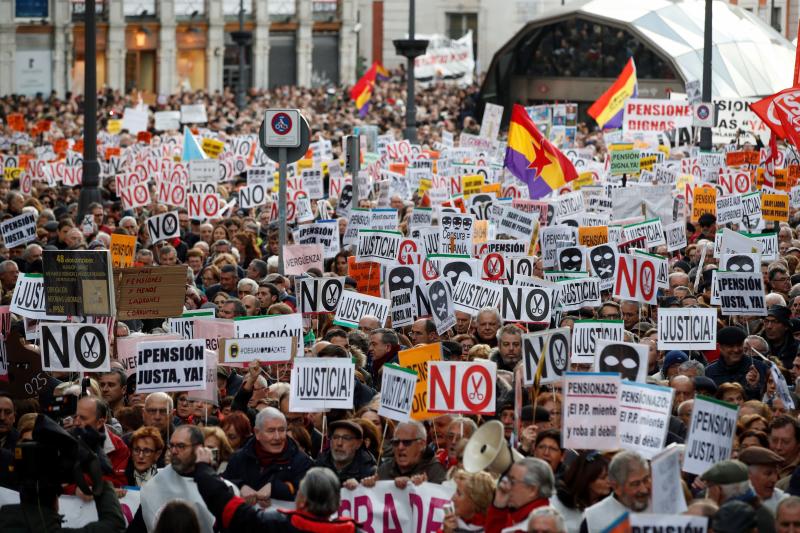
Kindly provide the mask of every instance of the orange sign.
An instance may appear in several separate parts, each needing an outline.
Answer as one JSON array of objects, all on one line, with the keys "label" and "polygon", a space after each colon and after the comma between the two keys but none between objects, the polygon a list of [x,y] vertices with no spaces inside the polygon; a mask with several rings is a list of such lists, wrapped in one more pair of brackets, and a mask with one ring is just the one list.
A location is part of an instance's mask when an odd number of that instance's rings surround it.
[{"label": "orange sign", "polygon": [[441,343],[434,343],[420,346],[406,350],[400,351],[398,355],[400,366],[416,371],[418,376],[414,394],[411,417],[416,420],[426,420],[438,416],[428,411],[428,402],[427,398],[428,384],[428,361],[437,361],[441,360]]},{"label": "orange sign", "polygon": [[696,223],[703,214],[708,213],[712,215],[716,215],[716,188],[706,185],[701,186],[695,186],[694,191],[693,198],[692,215],[691,220]]},{"label": "orange sign", "polygon": [[7,115],[7,125],[12,131],[23,132],[25,131],[25,124],[24,115],[21,113],[12,113]]},{"label": "orange sign", "polygon": [[380,275],[381,271],[380,264],[373,262],[357,262],[355,256],[348,257],[348,275],[356,280],[358,293],[381,297],[380,287],[381,277]]},{"label": "orange sign", "polygon": [[785,194],[762,194],[761,200],[762,208],[762,217],[764,221],[784,222],[788,222],[789,212],[789,195]]}]

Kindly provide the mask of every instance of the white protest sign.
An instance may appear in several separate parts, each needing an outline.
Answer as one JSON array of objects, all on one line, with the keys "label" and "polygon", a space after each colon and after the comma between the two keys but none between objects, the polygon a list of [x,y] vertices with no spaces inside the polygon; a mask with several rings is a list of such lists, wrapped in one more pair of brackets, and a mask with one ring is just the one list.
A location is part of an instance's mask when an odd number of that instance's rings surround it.
[{"label": "white protest sign", "polygon": [[206,377],[205,342],[201,339],[192,339],[177,341],[155,342],[142,342],[138,344],[138,354],[136,368],[136,392],[202,391],[206,389]]},{"label": "white protest sign", "polygon": [[717,328],[717,310],[712,308],[660,308],[658,314],[658,350],[716,350]]},{"label": "white protest sign", "polygon": [[575,364],[593,364],[595,359],[596,345],[596,340],[604,340],[616,342],[620,342],[624,340],[624,322],[621,320],[579,320],[574,322],[572,333],[572,346],[570,363]]},{"label": "white protest sign", "polygon": [[391,231],[396,230],[398,226],[398,214],[397,209],[389,208],[378,208],[370,210],[370,223],[369,227],[372,229]]},{"label": "white protest sign", "polygon": [[151,201],[151,197],[150,190],[146,183],[135,183],[124,189],[118,190],[117,192],[126,210],[131,210],[148,205]]},{"label": "white protest sign", "polygon": [[649,348],[644,344],[613,341],[598,339],[596,343],[596,355],[593,368],[597,372],[612,372],[619,373],[623,379],[644,383],[647,375]]},{"label": "white protest sign", "polygon": [[179,335],[184,339],[190,339],[194,338],[194,323],[197,318],[208,317],[212,318],[216,315],[214,309],[204,309],[185,312],[180,317],[168,318],[167,320],[168,330]]},{"label": "white protest sign", "polygon": [[742,196],[738,194],[734,194],[734,195],[718,197],[716,201],[716,210],[717,224],[722,225],[732,223],[737,223],[743,218]]},{"label": "white protest sign", "polygon": [[673,497],[682,491],[681,474],[681,448],[673,443],[651,459],[652,486],[653,490],[652,507],[653,512],[660,513],[679,514],[684,512],[687,508],[685,499]]},{"label": "white protest sign", "polygon": [[694,400],[694,404],[690,421],[683,460],[682,471],[692,474],[701,475],[716,463],[730,459],[736,427],[739,406],[697,394]]},{"label": "white protest sign", "polygon": [[598,307],[601,303],[600,277],[587,277],[585,278],[574,279],[558,282],[561,287],[559,303],[561,309],[565,311],[571,311],[579,309],[583,307]]},{"label": "white protest sign", "polygon": [[496,406],[496,363],[487,361],[428,361],[428,410],[432,413],[494,414]]},{"label": "white protest sign", "polygon": [[442,214],[440,221],[439,242],[440,250],[446,253],[462,255],[468,255],[472,252],[472,247],[474,227],[474,216],[470,214],[460,214],[447,212]]},{"label": "white protest sign", "polygon": [[309,277],[301,278],[297,277],[295,281],[295,296],[297,300],[297,311],[304,314],[327,313],[332,313],[336,310],[339,300],[344,289],[345,277],[327,277],[319,278]]},{"label": "white protest sign", "polygon": [[660,219],[656,218],[639,223],[623,226],[623,241],[633,240],[641,236],[645,236],[645,247],[648,249],[666,244],[663,227]]},{"label": "white protest sign", "polygon": [[557,328],[539,332],[522,334],[523,381],[524,385],[533,385],[535,381],[535,375],[540,364],[543,364],[540,383],[547,384],[561,381],[569,366],[570,336],[570,328]]},{"label": "white protest sign", "polygon": [[528,287],[517,285],[501,286],[500,314],[505,321],[516,322],[549,323],[552,310],[552,290],[540,287]]},{"label": "white protest sign", "polygon": [[359,293],[352,291],[344,291],[339,300],[339,305],[334,318],[334,324],[345,327],[353,328],[357,328],[359,320],[366,315],[372,316],[377,318],[382,328],[389,314],[390,302],[388,299],[380,298]]},{"label": "white protest sign", "polygon": [[337,220],[320,220],[314,223],[303,225],[293,232],[295,243],[300,244],[322,244],[324,251],[324,255],[326,259],[332,258],[340,252],[338,226]]},{"label": "white protest sign", "polygon": [[110,354],[108,338],[108,328],[103,324],[85,324],[49,323],[41,322],[40,327],[40,342],[43,371],[104,372],[110,371]]},{"label": "white protest sign", "polygon": [[123,369],[128,377],[134,376],[138,357],[138,344],[145,342],[160,341],[181,340],[180,334],[168,334],[152,335],[139,334],[128,336],[115,338],[116,348],[116,360],[122,365]]},{"label": "white protest sign", "polygon": [[290,337],[278,337],[266,342],[262,339],[258,338],[226,339],[221,339],[220,350],[221,364],[234,363],[248,363],[256,360],[264,364],[270,364],[290,362],[297,345],[294,339]]},{"label": "white protest sign", "polygon": [[557,266],[557,258],[556,253],[558,248],[557,243],[564,242],[574,245],[577,243],[577,228],[565,225],[558,225],[554,226],[549,226],[541,228],[539,235],[539,241],[542,252],[543,268],[550,269]]},{"label": "white protest sign", "polygon": [[203,124],[208,122],[205,104],[183,104],[180,109],[180,119],[182,123],[187,124],[192,123]]},{"label": "white protest sign", "polygon": [[147,218],[147,225],[152,245],[163,240],[168,240],[180,236],[180,228],[178,212],[174,211]]},{"label": "white protest sign", "polygon": [[498,307],[501,295],[501,287],[494,283],[461,277],[453,290],[452,297],[454,309],[475,316],[479,310],[485,307]]},{"label": "white protest sign", "polygon": [[36,228],[36,216],[30,212],[26,212],[22,214],[4,221],[0,225],[0,232],[2,233],[5,245],[9,249],[22,245],[37,239]]},{"label": "white protest sign", "polygon": [[378,415],[399,422],[405,422],[409,419],[413,404],[415,390],[417,382],[417,371],[391,364],[385,364],[382,368],[382,385],[380,391],[380,404]]},{"label": "white protest sign", "polygon": [[500,206],[501,211],[498,220],[496,232],[498,235],[505,234],[515,239],[519,239],[525,241],[530,241],[531,235],[535,233],[536,226],[538,223],[538,213],[529,213],[515,208],[510,205],[505,204]]},{"label": "white protest sign", "polygon": [[782,402],[785,408],[789,410],[795,409],[795,403],[790,392],[787,382],[775,363],[770,363],[770,375],[776,386],[776,395]]},{"label": "white protest sign", "polygon": [[687,101],[663,99],[648,99],[630,98],[625,103],[622,127],[624,131],[631,132],[635,131],[648,132],[663,132],[683,128],[692,128],[693,108]]},{"label": "white protest sign", "polygon": [[361,229],[358,233],[357,256],[357,262],[365,262],[369,261],[379,263],[387,266],[396,265],[400,243],[403,237],[399,231],[389,231],[381,230]]},{"label": "white protest sign", "polygon": [[180,111],[159,111],[154,113],[154,129],[162,131],[169,130],[180,130],[180,121],[181,115]]},{"label": "white protest sign", "polygon": [[734,231],[727,228],[724,228],[715,234],[714,253],[714,258],[719,258],[723,254],[746,253],[762,253],[764,250],[763,245],[749,235]]},{"label": "white protest sign", "polygon": [[717,287],[723,316],[767,316],[765,294],[762,276],[760,270],[756,272],[740,272],[718,271],[716,275]]},{"label": "white protest sign", "polygon": [[450,290],[444,280],[436,280],[427,285],[427,295],[430,305],[433,319],[439,335],[443,335],[444,333],[455,325],[455,318],[452,300],[450,296]]},{"label": "white protest sign", "polygon": [[492,141],[496,140],[499,133],[503,112],[503,106],[490,103],[487,103],[483,114],[479,136],[488,139]]},{"label": "white protest sign", "polygon": [[687,246],[686,225],[684,220],[679,220],[667,225],[664,228],[665,239],[668,253],[685,248]]},{"label": "white protest sign", "polygon": [[262,183],[255,183],[253,184],[249,184],[245,187],[240,188],[238,192],[238,200],[239,206],[243,209],[248,209],[260,206],[265,204],[269,196],[269,191],[267,185]]},{"label": "white protest sign", "polygon": [[285,315],[260,316],[250,317],[239,317],[234,320],[234,334],[227,337],[240,339],[245,338],[256,338],[269,339],[285,337],[293,337],[297,339],[297,345],[298,353],[303,353],[303,339],[304,335],[303,324],[303,319],[301,313],[294,313]]},{"label": "white protest sign", "polygon": [[287,276],[304,274],[311,268],[317,268],[322,272],[324,269],[324,252],[322,244],[298,244],[294,245],[284,245],[284,271]]},{"label": "white protest sign", "polygon": [[122,129],[128,130],[133,136],[141,132],[147,130],[148,122],[148,114],[147,110],[142,110],[134,108],[125,108],[123,113],[122,124]]},{"label": "white protest sign", "polygon": [[[629,517],[630,529],[631,533],[667,532],[706,533],[710,520],[707,516],[694,516],[675,514],[630,513]],[[671,499],[682,499],[676,498],[674,492]]]},{"label": "white protest sign", "polygon": [[620,419],[619,430],[621,447],[628,450],[635,451],[647,459],[651,459],[662,450],[666,442],[674,392],[672,388],[622,380],[620,395]]},{"label": "white protest sign", "polygon": [[190,193],[194,194],[209,193],[217,193],[217,188],[216,184],[219,180],[220,176],[220,168],[218,160],[209,159],[204,160],[193,160],[188,162],[188,172],[191,186]]},{"label": "white protest sign", "polygon": [[412,298],[412,293],[410,289],[400,289],[391,291],[390,295],[391,307],[391,318],[393,327],[396,328],[412,325],[414,321],[415,311],[415,304]]},{"label": "white protest sign", "polygon": [[650,304],[655,304],[657,300],[657,280],[658,270],[654,260],[650,257],[641,255],[619,254],[616,272],[616,280],[614,290],[614,296],[623,300],[630,300]]},{"label": "white protest sign", "polygon": [[618,373],[607,373],[567,372],[564,390],[562,439],[562,447],[574,449],[618,450],[620,443],[618,430],[619,418],[619,406],[620,378]]},{"label": "white protest sign", "polygon": [[289,410],[296,413],[309,412],[331,409],[352,409],[355,384],[355,365],[350,359],[342,358],[310,358],[303,357],[295,359],[291,373]]}]

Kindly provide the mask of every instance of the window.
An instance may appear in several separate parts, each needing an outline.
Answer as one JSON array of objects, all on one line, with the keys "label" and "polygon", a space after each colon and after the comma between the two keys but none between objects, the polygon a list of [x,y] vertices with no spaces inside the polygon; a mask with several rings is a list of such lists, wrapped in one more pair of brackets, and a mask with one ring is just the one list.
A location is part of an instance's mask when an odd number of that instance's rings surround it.
[{"label": "window", "polygon": [[15,5],[15,18],[48,18],[49,14],[49,4],[48,0],[16,0]]},{"label": "window", "polygon": [[447,13],[446,17],[447,37],[451,39],[458,39],[464,36],[468,31],[472,30],[473,52],[474,58],[477,58],[478,30],[477,18],[477,13]]},{"label": "window", "polygon": [[123,4],[124,16],[129,17],[135,17],[146,16],[153,17],[157,14],[155,0],[126,0]]}]

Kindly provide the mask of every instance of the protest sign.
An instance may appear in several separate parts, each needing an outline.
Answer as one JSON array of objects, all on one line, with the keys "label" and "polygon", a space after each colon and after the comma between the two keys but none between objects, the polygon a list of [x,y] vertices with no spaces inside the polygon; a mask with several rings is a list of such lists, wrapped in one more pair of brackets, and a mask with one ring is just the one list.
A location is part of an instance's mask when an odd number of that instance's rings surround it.
[{"label": "protest sign", "polygon": [[721,308],[723,316],[766,316],[765,294],[762,276],[760,270],[755,272],[741,272],[717,271],[716,279]]},{"label": "protest sign", "polygon": [[220,339],[219,362],[222,366],[229,363],[248,363],[256,360],[263,364],[287,363],[291,361],[296,354],[298,345],[295,338],[289,337],[275,337],[266,342],[260,338],[250,338]]},{"label": "protest sign", "polygon": [[169,130],[180,130],[180,121],[181,115],[180,111],[158,111],[154,113],[154,129],[162,131]]},{"label": "protest sign", "polygon": [[[632,513],[629,515],[630,533],[648,533],[657,531],[670,532],[681,532],[704,533],[708,530],[710,519],[705,516],[694,516],[675,514]],[[681,499],[675,498],[673,493],[672,499]]]},{"label": "protest sign", "polygon": [[742,200],[742,196],[737,194],[732,195],[717,197],[716,204],[716,210],[717,224],[721,226],[722,225],[732,223],[737,223],[741,220],[743,215]]},{"label": "protest sign", "polygon": [[435,416],[430,413],[428,407],[428,361],[437,361],[441,360],[441,343],[437,343],[422,345],[406,350],[398,351],[398,358],[400,366],[414,371],[417,375],[417,382],[414,393],[414,398],[412,408],[412,418],[416,420],[426,420]]},{"label": "protest sign", "polygon": [[190,340],[142,342],[137,345],[138,352],[136,366],[136,389],[139,393],[206,390],[206,375],[205,344],[203,340],[192,339]]},{"label": "protest sign", "polygon": [[134,235],[127,235],[115,233],[111,235],[110,251],[112,260],[112,267],[115,269],[132,267],[133,263],[134,255],[137,237]]},{"label": "protest sign", "polygon": [[121,364],[127,376],[129,377],[135,374],[136,365],[138,358],[138,343],[147,342],[181,340],[180,334],[150,334],[148,335],[139,335],[120,337],[115,337],[116,351],[116,356],[115,360]]},{"label": "protest sign", "polygon": [[558,248],[557,243],[564,242],[573,245],[577,243],[577,231],[574,227],[563,225],[558,225],[554,226],[549,226],[541,228],[539,235],[539,239],[542,256],[543,266],[546,269],[554,268],[557,264],[557,260],[556,253]]},{"label": "protest sign", "polygon": [[611,152],[611,163],[610,172],[612,176],[617,176],[625,174],[630,175],[635,175],[639,173],[640,169],[640,150],[615,150]]},{"label": "protest sign", "polygon": [[450,290],[447,286],[445,281],[441,280],[436,280],[427,285],[427,296],[431,307],[432,315],[438,334],[442,335],[455,325],[455,318],[452,300],[450,296]]},{"label": "protest sign", "polygon": [[598,307],[601,303],[600,277],[588,277],[583,278],[569,280],[558,282],[561,287],[559,303],[560,307],[563,311],[572,311],[577,310],[583,307]]},{"label": "protest sign", "polygon": [[527,385],[533,385],[535,381],[535,375],[543,356],[544,358],[540,379],[540,383],[545,384],[556,382],[561,382],[565,372],[568,370],[570,345],[570,328],[556,328],[540,332],[523,334],[522,341],[523,383]]},{"label": "protest sign", "polygon": [[10,307],[10,312],[34,320],[66,320],[66,315],[47,315],[45,304],[45,287],[43,274],[27,273],[19,275],[12,296]]},{"label": "protest sign", "polygon": [[677,309],[663,308],[658,311],[658,350],[712,350],[716,349],[717,331],[717,310],[712,308],[685,308]]},{"label": "protest sign", "polygon": [[395,533],[403,531],[412,531],[417,533],[437,531],[441,529],[444,518],[444,508],[451,500],[454,488],[448,485],[425,482],[419,485],[410,484],[404,489],[397,488],[393,480],[376,482],[374,487],[367,488],[360,484],[354,491],[342,488],[339,515],[353,518],[363,530],[375,533]]},{"label": "protest sign", "polygon": [[771,193],[769,194],[762,194],[761,199],[762,218],[766,221],[781,222],[788,222],[789,212],[789,194]]},{"label": "protest sign", "polygon": [[596,344],[597,340],[605,340],[615,342],[621,342],[624,338],[624,324],[622,320],[578,320],[574,322],[571,341],[571,356],[570,363],[575,364],[593,364],[595,360]]},{"label": "protest sign", "polygon": [[147,226],[150,237],[151,243],[155,244],[163,240],[168,240],[176,237],[180,237],[180,229],[178,211],[160,214],[147,219]]},{"label": "protest sign", "polygon": [[365,262],[369,261],[387,266],[396,264],[398,255],[400,242],[402,238],[402,234],[397,231],[374,230],[368,229],[362,229],[358,232],[357,255],[357,260]]},{"label": "protest sign", "polygon": [[472,249],[472,245],[474,228],[474,216],[470,214],[460,214],[447,212],[442,214],[440,221],[440,227],[438,238],[439,250],[449,254],[469,255]]},{"label": "protest sign", "polygon": [[607,244],[601,244],[588,249],[589,264],[592,273],[600,279],[600,290],[609,290],[613,289],[616,277],[616,272],[618,251],[615,245]]},{"label": "protest sign", "polygon": [[180,119],[181,123],[188,124],[192,123],[201,124],[207,123],[208,121],[205,104],[183,104],[180,108]]},{"label": "protest sign", "polygon": [[607,243],[609,239],[609,235],[608,226],[580,226],[578,229],[578,244],[588,247],[592,247]]},{"label": "protest sign", "polygon": [[76,316],[88,316],[92,315],[111,316],[115,315],[115,299],[110,251],[104,250],[63,250],[53,251],[45,250],[42,255],[45,292],[45,304],[48,314],[54,314]]},{"label": "protest sign", "polygon": [[714,257],[719,258],[722,254],[741,253],[762,253],[764,249],[763,244],[756,240],[753,235],[740,233],[726,228],[724,228],[715,234]]},{"label": "protest sign", "polygon": [[479,310],[485,307],[498,307],[501,295],[501,289],[497,284],[473,279],[461,278],[458,283],[453,289],[452,299],[455,310],[475,316]]},{"label": "protest sign", "polygon": [[167,322],[168,330],[173,333],[177,334],[184,339],[191,339],[196,338],[194,332],[194,325],[197,318],[208,317],[214,318],[215,314],[215,309],[201,309],[198,310],[184,312],[180,317],[167,318]]},{"label": "protest sign", "polygon": [[653,259],[647,256],[638,255],[620,254],[618,260],[614,290],[614,296],[624,300],[630,300],[650,304],[655,304],[657,300],[657,268]]},{"label": "protest sign", "polygon": [[414,395],[417,383],[417,373],[413,370],[392,364],[385,364],[382,368],[382,385],[380,391],[380,406],[378,410],[379,415],[398,422],[404,422],[409,421],[414,400]]},{"label": "protest sign", "polygon": [[671,513],[676,514],[683,513],[687,508],[685,500],[681,498],[675,498],[674,494],[679,494],[682,489],[680,463],[682,455],[682,449],[675,444],[671,444],[652,458],[651,463],[653,497],[652,502],[652,511],[658,513]]},{"label": "protest sign", "polygon": [[304,335],[303,320],[301,313],[291,313],[293,314],[241,317],[234,318],[234,333],[232,337],[237,339],[248,338],[255,338],[268,339],[286,337],[292,337],[297,339],[297,345],[298,353],[303,353],[303,339]]},{"label": "protest sign", "polygon": [[380,230],[393,231],[397,229],[398,223],[398,214],[397,209],[391,208],[378,208],[370,210],[370,217],[369,228],[376,230]]},{"label": "protest sign", "polygon": [[22,214],[6,220],[0,223],[0,231],[2,234],[6,248],[10,249],[27,243],[37,239],[36,230],[36,216],[30,212],[26,212]]},{"label": "protest sign", "polygon": [[428,361],[428,409],[432,413],[494,414],[496,406],[496,363],[487,361]]},{"label": "protest sign", "polygon": [[525,241],[530,241],[531,235],[535,232],[538,222],[538,213],[527,213],[521,210],[508,205],[500,205],[501,211],[498,220],[496,231],[497,235],[506,235],[515,239],[519,239]]},{"label": "protest sign", "polygon": [[362,294],[378,297],[381,295],[380,287],[381,283],[381,265],[373,262],[357,262],[355,256],[348,257],[348,275],[357,281],[357,291]]},{"label": "protest sign", "polygon": [[105,325],[56,323],[49,323],[41,322],[40,327],[40,342],[42,362],[42,369],[46,371],[103,372],[110,371],[110,353],[108,337],[108,330]]},{"label": "protest sign", "polygon": [[239,206],[243,209],[251,209],[266,204],[267,200],[269,197],[269,191],[266,183],[257,183],[253,184],[249,184],[245,187],[240,188],[238,192],[238,200]]},{"label": "protest sign", "polygon": [[391,321],[393,328],[404,327],[413,324],[415,313],[414,311],[415,307],[412,298],[412,289],[402,289],[390,292],[391,312]]},{"label": "protest sign", "polygon": [[500,310],[501,316],[504,320],[512,322],[549,323],[552,310],[552,291],[541,287],[528,287],[516,285],[501,286]]},{"label": "protest sign", "polygon": [[578,272],[586,270],[586,256],[587,254],[586,247],[580,245],[576,246],[570,246],[558,249],[556,254],[557,258],[558,270],[573,272]]},{"label": "protest sign", "polygon": [[695,398],[684,452],[682,470],[691,474],[701,475],[716,463],[730,459],[736,427],[738,412],[738,406],[698,394]]},{"label": "protest sign", "polygon": [[685,221],[679,220],[664,227],[665,239],[668,253],[685,248],[687,244],[686,229]]},{"label": "protest sign", "polygon": [[297,244],[295,245],[284,245],[284,274],[288,276],[299,275],[305,274],[310,268],[317,268],[323,272],[324,252],[322,244]]},{"label": "protest sign", "polygon": [[665,99],[648,99],[630,98],[625,102],[623,124],[623,131],[632,132],[661,132],[673,130],[680,128],[692,128],[693,107],[684,101]]},{"label": "protest sign", "polygon": [[335,312],[342,293],[344,290],[345,277],[329,277],[319,278],[308,277],[304,278],[296,278],[295,283],[295,295],[297,302],[297,311],[304,314],[327,313]]},{"label": "protest sign", "polygon": [[338,307],[334,319],[334,324],[345,327],[353,328],[357,328],[359,320],[364,316],[372,316],[377,318],[382,328],[385,323],[389,313],[390,301],[386,299],[359,293],[352,291],[344,291],[340,297]]},{"label": "protest sign", "polygon": [[321,220],[311,224],[301,225],[298,229],[294,230],[293,234],[296,244],[320,244],[323,246],[325,259],[333,258],[340,251],[338,229],[338,223],[334,220]]},{"label": "protest sign", "polygon": [[291,373],[290,390],[290,401],[289,408],[291,412],[314,412],[331,409],[352,409],[355,384],[355,365],[350,359],[342,358],[310,358],[303,357],[295,359]]},{"label": "protest sign", "polygon": [[117,284],[117,319],[122,320],[175,317],[182,315],[186,291],[186,265],[175,265],[173,266],[145,267],[133,267],[120,270],[120,279]]},{"label": "protest sign", "polygon": [[616,373],[567,372],[564,388],[562,443],[563,448],[577,449],[614,450],[619,448],[620,441],[618,431],[619,413],[620,376]]},{"label": "protest sign", "polygon": [[694,187],[691,218],[692,222],[697,222],[703,214],[707,214],[716,215],[716,190],[715,188],[705,185]]},{"label": "protest sign", "polygon": [[647,459],[651,459],[662,450],[666,442],[670,418],[672,411],[672,401],[674,392],[672,388],[634,382],[623,380],[620,389],[620,421],[619,426],[620,442],[621,448],[637,452]]},{"label": "protest sign", "polygon": [[597,339],[596,344],[596,355],[593,368],[597,372],[615,372],[620,374],[623,379],[644,383],[647,375],[649,347],[643,344]]}]

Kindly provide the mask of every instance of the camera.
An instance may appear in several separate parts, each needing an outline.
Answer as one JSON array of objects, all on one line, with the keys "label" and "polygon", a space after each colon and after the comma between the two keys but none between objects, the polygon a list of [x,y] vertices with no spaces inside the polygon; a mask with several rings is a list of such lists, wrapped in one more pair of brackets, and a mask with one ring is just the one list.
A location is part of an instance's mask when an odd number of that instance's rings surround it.
[{"label": "camera", "polygon": [[61,424],[68,418],[72,418],[76,414],[78,401],[78,397],[74,393],[61,396],[55,397],[50,405],[47,406],[44,410],[44,414],[57,423]]}]

